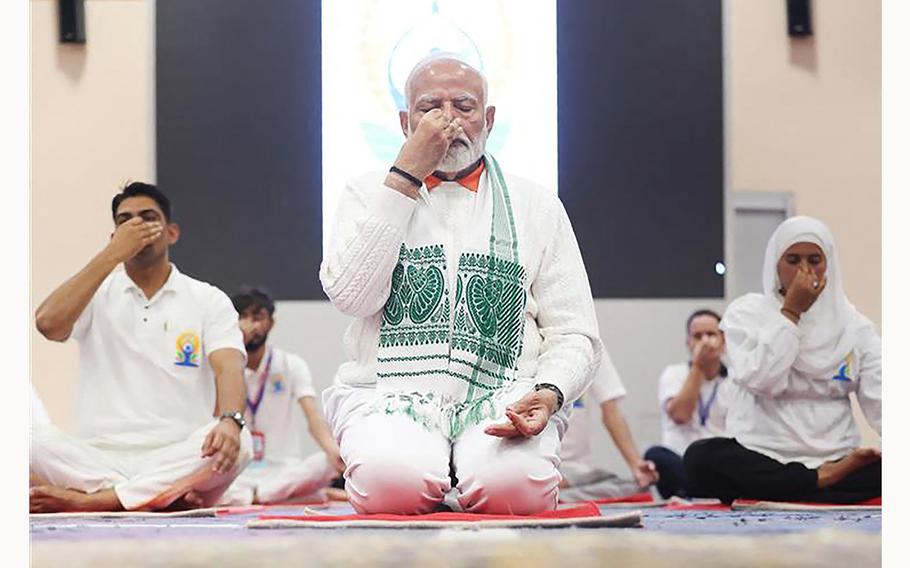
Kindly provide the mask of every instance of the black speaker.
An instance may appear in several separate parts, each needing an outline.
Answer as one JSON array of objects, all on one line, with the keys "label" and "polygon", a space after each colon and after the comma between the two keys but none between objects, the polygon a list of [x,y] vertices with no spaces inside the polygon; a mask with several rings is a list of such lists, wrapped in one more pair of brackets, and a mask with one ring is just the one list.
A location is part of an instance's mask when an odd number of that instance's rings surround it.
[{"label": "black speaker", "polygon": [[59,0],[60,43],[86,43],[84,0]]},{"label": "black speaker", "polygon": [[810,8],[810,0],[787,0],[787,17],[788,35],[792,37],[802,37],[812,35],[812,30]]}]

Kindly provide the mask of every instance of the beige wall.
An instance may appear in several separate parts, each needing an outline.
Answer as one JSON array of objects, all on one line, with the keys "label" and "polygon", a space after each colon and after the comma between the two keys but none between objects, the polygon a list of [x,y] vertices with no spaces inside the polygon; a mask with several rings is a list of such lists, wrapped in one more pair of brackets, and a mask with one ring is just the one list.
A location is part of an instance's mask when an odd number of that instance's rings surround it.
[{"label": "beige wall", "polygon": [[[32,304],[34,308],[53,288],[78,270],[105,244],[111,227],[110,198],[126,179],[151,179],[154,174],[152,160],[152,78],[153,62],[150,9],[142,0],[86,0],[85,5],[88,42],[84,46],[58,44],[57,0],[31,0],[31,212]],[[65,428],[70,424],[77,350],[74,344],[52,344],[31,328],[31,377],[52,418]]]},{"label": "beige wall", "polygon": [[838,244],[846,291],[852,302],[881,328],[881,5],[879,0],[815,0],[812,4],[814,35],[811,39],[789,39],[786,33],[785,1],[729,0],[727,21],[728,63],[728,160],[731,191],[788,191],[794,193],[796,212],[821,218],[831,228]]}]

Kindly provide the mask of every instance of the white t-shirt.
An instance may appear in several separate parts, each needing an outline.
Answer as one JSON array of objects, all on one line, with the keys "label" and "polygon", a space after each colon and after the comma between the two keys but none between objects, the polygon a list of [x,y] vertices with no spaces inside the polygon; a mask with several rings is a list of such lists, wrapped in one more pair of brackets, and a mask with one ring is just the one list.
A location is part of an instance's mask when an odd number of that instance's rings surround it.
[{"label": "white t-shirt", "polygon": [[607,401],[619,399],[626,395],[626,391],[619,375],[608,353],[604,350],[601,364],[594,376],[592,383],[584,395],[574,403],[566,432],[562,440],[560,455],[564,465],[568,462],[578,462],[590,466],[593,455],[591,439],[593,426],[600,423],[600,405]]},{"label": "white t-shirt", "polygon": [[[666,411],[666,404],[682,390],[689,372],[688,362],[667,366],[659,377],[658,396],[661,411],[662,445],[682,455],[690,443],[704,438],[725,436],[725,419],[728,407],[727,380],[721,377],[703,383],[700,393],[700,400],[688,423],[676,424]],[[705,413],[705,421],[702,425],[701,413]]]},{"label": "white t-shirt", "polygon": [[[303,457],[303,441],[301,437],[305,424],[303,420],[303,412],[298,402],[300,398],[307,396],[315,397],[315,392],[309,367],[301,357],[272,346],[268,346],[256,371],[244,368],[248,402],[246,416],[251,431],[261,432],[265,439],[264,453],[265,459],[276,459],[286,457]],[[260,387],[267,366],[269,367],[262,394],[254,416],[250,403],[256,404]],[[273,357],[269,365],[269,353]]]},{"label": "white t-shirt", "polygon": [[122,269],[115,270],[105,279],[75,324],[71,335],[80,345],[80,355],[75,414],[76,433],[94,445],[121,448],[153,448],[183,440],[191,433],[211,421],[215,411],[215,376],[207,358],[213,351],[226,348],[238,349],[246,357],[236,311],[226,294],[214,286],[183,275],[172,263],[171,274],[162,288],[149,300]]}]

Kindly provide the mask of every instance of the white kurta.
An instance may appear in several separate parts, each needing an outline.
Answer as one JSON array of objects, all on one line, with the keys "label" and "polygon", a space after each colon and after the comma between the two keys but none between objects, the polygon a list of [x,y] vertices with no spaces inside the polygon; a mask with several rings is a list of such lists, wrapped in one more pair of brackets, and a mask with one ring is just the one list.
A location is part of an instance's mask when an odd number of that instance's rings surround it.
[{"label": "white kurta", "polygon": [[703,405],[706,418],[703,425],[698,405],[687,423],[677,424],[667,413],[667,403],[681,392],[690,370],[688,362],[667,366],[659,376],[658,399],[661,412],[662,445],[682,456],[689,445],[693,442],[705,438],[726,436],[725,424],[728,404],[729,381],[719,376],[710,381],[704,381],[700,390],[699,405]]},{"label": "white kurta", "polygon": [[[405,233],[444,233],[446,240],[445,256],[451,282],[462,251],[486,251],[489,239],[489,223],[477,217],[478,196],[488,189],[487,173],[483,174],[477,194],[446,181],[430,192],[423,191],[417,201],[383,185],[386,173],[378,172],[362,176],[349,183],[341,199],[332,243],[321,266],[320,277],[326,293],[339,310],[356,318],[345,333],[345,352],[349,359],[338,371],[336,382],[352,385],[376,385],[376,355],[382,311],[389,296],[392,275]],[[569,219],[556,195],[528,181],[507,176],[519,238],[521,263],[527,270],[527,285],[530,291],[525,312],[523,345],[517,362],[518,378],[551,383],[561,388],[567,404],[578,398],[590,383],[592,370],[599,364],[602,349],[587,275]],[[450,285],[449,294],[453,298],[457,290]]]},{"label": "white kurta", "polygon": [[251,439],[246,428],[241,433],[241,447],[236,466],[226,474],[213,474],[210,459],[199,457],[205,434],[214,427],[215,395],[214,374],[207,357],[218,349],[236,349],[245,355],[237,314],[227,296],[215,287],[181,274],[173,264],[169,278],[153,298],[148,299],[122,269],[115,270],[105,279],[77,321],[71,335],[81,346],[75,417],[77,436],[66,435],[49,424],[32,424],[30,470],[55,485],[91,493],[112,487],[125,509],[162,508],[191,489],[198,490],[207,505],[213,505],[250,458]]},{"label": "white kurta", "polygon": [[[518,491],[518,500],[508,506],[523,510],[555,506],[559,437],[565,425],[565,411],[553,417],[547,431],[534,439],[505,442],[481,433],[488,420],[472,424],[453,441],[448,431],[428,420],[431,442],[417,430],[404,426],[396,414],[387,431],[373,422],[383,422],[381,415],[364,413],[380,393],[435,393],[442,384],[437,375],[395,373],[396,366],[383,361],[384,376],[378,380],[378,349],[385,308],[393,286],[392,278],[402,252],[402,242],[431,243],[444,256],[445,272],[444,294],[441,299],[450,312],[441,314],[440,320],[452,322],[460,288],[453,285],[466,255],[482,255],[490,251],[490,183],[488,167],[475,194],[455,183],[445,182],[414,200],[383,185],[386,173],[367,174],[350,182],[340,202],[334,236],[319,273],[326,293],[339,310],[356,318],[345,334],[345,350],[349,360],[340,367],[334,385],[324,393],[325,408],[342,451],[352,503],[362,511],[391,510],[383,505],[371,506],[366,498],[358,498],[357,488],[374,487],[370,462],[375,454],[359,432],[367,432],[358,425],[369,422],[372,439],[399,436],[393,443],[411,457],[439,451],[440,455],[425,458],[434,462],[433,473],[418,471],[408,479],[440,478],[448,468],[450,445],[455,442],[455,464],[483,465],[485,472],[503,465],[500,460],[476,460],[508,445],[510,452],[531,451],[525,463],[537,481],[513,475],[511,490]],[[514,367],[514,383],[503,386],[495,404],[497,419],[504,419],[504,406],[531,390],[535,383],[551,383],[562,389],[567,407],[585,391],[602,352],[591,293],[580,252],[564,208],[555,195],[526,180],[506,176],[527,299],[522,317],[524,332]],[[465,508],[477,511],[493,511],[507,502],[478,488],[477,479],[489,479],[488,475],[460,472]],[[439,500],[442,480],[431,498],[422,500],[423,506]],[[522,478],[528,483],[527,504],[521,505]],[[421,509],[411,501],[395,510],[414,512]],[[486,484],[487,489],[500,484],[494,480]],[[546,495],[533,497],[541,489]]]},{"label": "white kurta", "polygon": [[[264,442],[264,454],[260,460],[254,459],[232,484],[221,500],[224,505],[248,505],[255,499],[261,503],[272,503],[290,500],[319,501],[325,497],[319,493],[338,475],[322,450],[305,457],[303,450],[303,436],[306,423],[299,402],[302,397],[316,397],[309,367],[302,357],[269,345],[257,369],[243,369],[248,399],[255,402],[262,385],[262,394],[254,415],[249,405],[245,411],[249,429],[262,435]],[[264,375],[268,365],[268,375]]]},{"label": "white kurta", "polygon": [[855,393],[866,418],[877,432],[881,434],[881,342],[871,322],[860,314],[855,346],[840,363],[822,373],[808,374],[793,366],[800,351],[801,328],[781,314],[779,304],[753,293],[731,303],[720,325],[725,334],[731,369],[730,407],[727,416],[727,434],[746,447],[784,463],[797,461],[811,468],[842,457],[860,445],[861,438],[851,408],[848,393]]}]

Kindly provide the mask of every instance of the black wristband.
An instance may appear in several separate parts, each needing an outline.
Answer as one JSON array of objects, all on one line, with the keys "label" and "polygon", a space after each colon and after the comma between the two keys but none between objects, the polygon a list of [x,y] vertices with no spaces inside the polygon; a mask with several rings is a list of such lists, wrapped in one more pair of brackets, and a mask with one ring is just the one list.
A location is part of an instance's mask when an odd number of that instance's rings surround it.
[{"label": "black wristband", "polygon": [[413,175],[393,165],[389,170],[390,172],[395,173],[402,177],[419,188],[423,185],[423,182]]},{"label": "black wristband", "polygon": [[559,411],[562,407],[564,403],[564,396],[560,389],[556,386],[552,384],[548,383],[539,383],[534,386],[534,390],[537,391],[545,389],[553,391],[557,397],[557,406],[556,411]]}]

